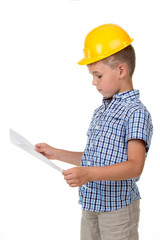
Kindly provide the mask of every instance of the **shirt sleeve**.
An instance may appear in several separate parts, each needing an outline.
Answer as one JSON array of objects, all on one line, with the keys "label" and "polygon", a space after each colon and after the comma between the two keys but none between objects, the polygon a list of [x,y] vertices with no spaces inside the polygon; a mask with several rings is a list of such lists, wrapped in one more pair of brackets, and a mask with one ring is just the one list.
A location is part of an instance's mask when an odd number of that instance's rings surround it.
[{"label": "shirt sleeve", "polygon": [[151,142],[152,135],[153,133],[153,129],[152,120],[149,112],[145,109],[137,109],[139,110],[135,110],[135,111],[129,118],[126,125],[126,142],[127,142],[132,139],[140,139],[144,141],[146,145],[146,152],[148,152]]}]

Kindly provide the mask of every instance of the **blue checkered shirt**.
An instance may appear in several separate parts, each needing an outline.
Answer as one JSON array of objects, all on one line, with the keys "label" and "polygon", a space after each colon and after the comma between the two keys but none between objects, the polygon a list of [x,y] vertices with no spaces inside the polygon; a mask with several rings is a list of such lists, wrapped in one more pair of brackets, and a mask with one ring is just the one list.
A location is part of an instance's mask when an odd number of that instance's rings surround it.
[{"label": "blue checkered shirt", "polygon": [[[153,129],[151,117],[149,112],[139,99],[139,90],[131,90],[129,91],[120,93],[113,95],[111,102],[109,99],[103,98],[103,102],[101,106],[95,110],[87,133],[88,137],[87,143],[81,160],[81,166],[107,166],[127,161],[127,141],[133,139],[141,139],[145,142],[146,148],[146,157],[150,146]],[[139,179],[133,179],[118,181],[91,181],[86,184],[86,187],[82,186],[79,187],[79,202],[82,206],[82,210],[88,210],[96,212],[103,212],[116,210],[126,206],[135,200],[140,199],[139,191],[136,183]]]}]

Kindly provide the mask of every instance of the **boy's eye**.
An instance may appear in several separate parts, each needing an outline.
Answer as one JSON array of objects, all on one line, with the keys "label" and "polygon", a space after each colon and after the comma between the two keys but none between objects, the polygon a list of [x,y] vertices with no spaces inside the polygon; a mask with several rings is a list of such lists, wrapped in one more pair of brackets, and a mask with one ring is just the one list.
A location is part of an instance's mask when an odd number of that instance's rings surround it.
[{"label": "boy's eye", "polygon": [[103,77],[101,76],[103,75],[100,75],[96,77],[100,78]]}]

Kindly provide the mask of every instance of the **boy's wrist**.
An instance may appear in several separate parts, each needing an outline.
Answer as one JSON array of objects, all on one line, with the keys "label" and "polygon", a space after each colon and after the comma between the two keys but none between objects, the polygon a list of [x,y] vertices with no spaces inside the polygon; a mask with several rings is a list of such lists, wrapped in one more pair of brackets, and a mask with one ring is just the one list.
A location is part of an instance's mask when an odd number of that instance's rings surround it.
[{"label": "boy's wrist", "polygon": [[104,171],[104,167],[99,167],[96,166],[92,167],[88,167],[88,177],[89,181],[101,181],[103,177],[101,176],[104,174],[103,169]]},{"label": "boy's wrist", "polygon": [[63,155],[63,150],[56,148],[52,148],[53,152],[53,154],[52,154],[54,159],[61,160],[63,158],[62,153]]},{"label": "boy's wrist", "polygon": [[88,180],[91,181],[95,181],[95,179],[96,169],[94,169],[98,167],[87,167],[88,175]]}]

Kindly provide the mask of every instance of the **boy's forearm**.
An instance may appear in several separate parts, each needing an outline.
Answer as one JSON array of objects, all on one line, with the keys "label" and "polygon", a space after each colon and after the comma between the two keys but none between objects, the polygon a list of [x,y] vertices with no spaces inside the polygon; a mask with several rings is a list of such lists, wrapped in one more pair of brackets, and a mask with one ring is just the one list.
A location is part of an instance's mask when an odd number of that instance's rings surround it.
[{"label": "boy's forearm", "polygon": [[138,165],[140,164],[136,162],[138,161],[131,160],[117,164],[109,166],[91,167],[76,167],[69,169],[63,171],[62,173],[64,176],[64,178],[71,187],[74,187],[81,186],[85,184],[90,181],[115,181],[126,180],[139,177],[141,174],[143,168]]},{"label": "boy's forearm", "polygon": [[89,181],[104,181],[102,180],[109,181],[116,181],[130,179],[135,178],[140,176],[141,172],[136,165],[134,161],[130,160],[131,161],[128,161],[113,165],[100,167],[88,167],[88,173]]},{"label": "boy's forearm", "polygon": [[56,149],[56,159],[64,162],[78,166],[80,166],[81,160],[83,153],[84,152],[76,152],[68,151],[60,149]]}]

